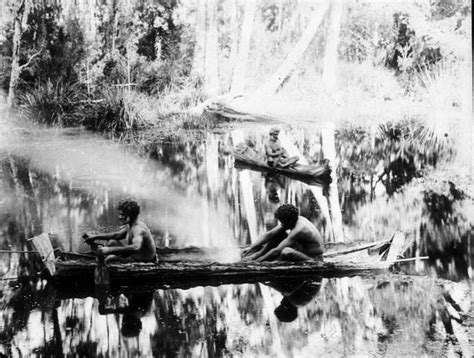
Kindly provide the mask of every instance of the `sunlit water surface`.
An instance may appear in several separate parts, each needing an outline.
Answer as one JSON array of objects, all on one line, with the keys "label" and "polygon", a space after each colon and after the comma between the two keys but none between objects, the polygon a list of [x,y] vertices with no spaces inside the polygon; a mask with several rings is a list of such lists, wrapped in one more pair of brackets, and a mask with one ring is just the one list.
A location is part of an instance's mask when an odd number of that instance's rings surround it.
[{"label": "sunlit water surface", "polygon": [[[377,173],[363,170],[355,173],[352,152],[347,155],[347,147],[358,147],[339,138],[337,149],[344,169],[338,172],[338,195],[341,203],[343,228],[348,238],[374,240],[390,236],[396,230],[404,230],[415,237],[407,256],[430,256],[431,260],[418,260],[399,266],[402,274],[303,281],[196,287],[185,290],[156,290],[112,295],[104,307],[93,297],[73,297],[35,278],[16,280],[21,275],[35,276],[39,268],[31,266],[28,253],[1,253],[1,290],[0,353],[16,356],[74,354],[81,356],[274,356],[297,357],[332,356],[445,356],[452,354],[469,355],[469,332],[459,317],[469,310],[471,292],[468,280],[471,275],[472,248],[470,225],[451,218],[462,215],[463,205],[452,208],[441,230],[421,197],[415,198],[394,192],[392,183],[376,182]],[[238,260],[239,247],[249,244],[251,238],[276,224],[272,213],[281,203],[292,202],[316,225],[328,242],[333,240],[333,226],[324,213],[329,188],[313,187],[288,179],[234,168],[231,152],[234,135],[208,135],[201,139],[159,143],[145,156],[135,145],[126,146],[80,130],[31,129],[13,133],[0,140],[0,243],[2,251],[29,251],[26,239],[42,232],[55,233],[63,250],[86,251],[79,237],[85,232],[110,231],[120,227],[115,209],[119,200],[130,195],[141,203],[143,220],[150,226],[158,246],[184,247],[189,245],[223,247],[228,251],[225,260]],[[311,162],[323,160],[319,136],[302,131],[287,133]],[[248,131],[260,143],[269,128],[258,128]],[[383,165],[383,160],[373,163],[373,167]]]}]

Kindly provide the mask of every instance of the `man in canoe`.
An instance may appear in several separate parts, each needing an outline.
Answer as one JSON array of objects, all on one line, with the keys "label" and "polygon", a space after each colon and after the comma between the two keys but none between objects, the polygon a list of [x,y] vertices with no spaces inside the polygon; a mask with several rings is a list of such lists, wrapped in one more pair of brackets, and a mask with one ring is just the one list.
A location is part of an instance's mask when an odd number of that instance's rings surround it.
[{"label": "man in canoe", "polygon": [[279,139],[279,134],[280,130],[274,126],[269,133],[270,137],[265,143],[265,151],[267,159],[267,164],[272,167],[286,168],[291,166],[295,164],[299,160],[298,156],[289,157],[289,155],[285,149],[282,146]]},{"label": "man in canoe", "polygon": [[156,262],[156,247],[151,232],[144,222],[139,219],[140,208],[138,203],[132,199],[126,199],[119,202],[118,208],[119,220],[125,227],[120,231],[111,233],[88,236],[86,233],[83,237],[88,244],[93,244],[98,240],[103,240],[108,242],[104,246],[97,249],[98,254],[106,256],[105,263],[116,262]]},{"label": "man in canoe", "polygon": [[317,260],[322,261],[323,248],[321,235],[314,225],[304,217],[300,216],[297,208],[291,204],[284,204],[275,211],[275,216],[280,223],[275,227],[264,234],[253,244],[242,252],[245,260],[267,261],[274,260],[303,261],[310,260]]}]

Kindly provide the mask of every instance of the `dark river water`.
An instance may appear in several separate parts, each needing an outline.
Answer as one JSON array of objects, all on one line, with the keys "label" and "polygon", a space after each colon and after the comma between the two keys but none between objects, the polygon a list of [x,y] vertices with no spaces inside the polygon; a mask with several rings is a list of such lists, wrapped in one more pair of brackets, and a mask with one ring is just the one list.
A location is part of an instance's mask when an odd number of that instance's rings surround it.
[{"label": "dark river water", "polygon": [[[12,130],[0,137],[0,305],[0,354],[25,358],[32,355],[209,357],[222,356],[265,357],[468,356],[472,353],[472,329],[465,318],[471,304],[472,248],[473,207],[455,187],[447,188],[444,194],[423,190],[415,182],[427,166],[440,160],[439,156],[411,148],[401,152],[399,141],[365,135],[354,130],[336,132],[335,148],[340,164],[336,184],[330,188],[307,185],[298,181],[235,168],[231,154],[232,144],[245,137],[260,143],[268,127],[254,127],[231,134],[208,134],[200,137],[154,143],[146,148],[122,144],[79,130],[25,129]],[[225,260],[238,260],[239,248],[276,224],[272,212],[283,203],[292,203],[317,226],[328,243],[334,241],[341,229],[345,240],[378,240],[390,237],[397,229],[412,235],[413,243],[404,257],[421,259],[398,264],[397,271],[383,275],[287,282],[275,282],[169,289],[116,292],[103,308],[95,297],[74,296],[37,278],[39,268],[31,264],[32,253],[26,239],[43,232],[55,233],[63,250],[80,251],[87,250],[80,238],[83,233],[106,232],[120,227],[116,211],[118,201],[129,196],[136,198],[142,207],[142,218],[150,227],[158,246],[184,247],[189,245],[227,248]],[[310,162],[317,163],[324,159],[320,132],[293,130],[286,133]],[[331,195],[339,199],[342,217],[339,222],[332,222],[334,207],[329,204]],[[411,181],[402,193],[399,189]]]}]

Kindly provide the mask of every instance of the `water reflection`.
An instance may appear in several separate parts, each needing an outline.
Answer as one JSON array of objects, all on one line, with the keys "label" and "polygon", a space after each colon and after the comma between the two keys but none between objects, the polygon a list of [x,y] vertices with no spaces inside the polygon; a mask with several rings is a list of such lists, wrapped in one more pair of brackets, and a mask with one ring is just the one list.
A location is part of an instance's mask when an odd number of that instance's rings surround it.
[{"label": "water reflection", "polygon": [[[105,355],[204,356],[239,355],[261,356],[366,355],[432,355],[442,349],[461,349],[450,333],[462,338],[451,310],[464,312],[469,290],[462,281],[470,276],[472,257],[472,220],[467,202],[457,189],[447,185],[443,194],[427,192],[413,184],[407,191],[391,190],[378,179],[377,166],[382,172],[394,161],[382,162],[396,145],[383,145],[383,138],[374,138],[375,147],[371,146],[370,135],[363,144],[339,134],[335,137],[341,164],[338,182],[345,234],[351,238],[379,240],[401,229],[415,238],[407,257],[431,256],[428,262],[418,261],[401,265],[399,270],[410,273],[425,273],[455,281],[445,285],[428,278],[410,279],[396,277],[319,280],[308,282],[277,282],[215,287],[198,287],[186,290],[162,290],[139,293],[119,292],[107,298],[69,296],[55,290],[37,277],[41,265],[36,256],[30,253],[26,239],[42,232],[57,233],[57,243],[66,250],[85,251],[79,238],[84,231],[117,229],[116,203],[125,196],[134,195],[142,204],[144,221],[150,226],[159,246],[183,247],[188,245],[229,247],[227,260],[238,259],[238,247],[247,244],[253,231],[258,234],[275,225],[273,213],[281,203],[293,203],[330,240],[331,221],[323,209],[328,207],[325,189],[318,197],[308,185],[283,177],[238,170],[232,164],[232,139],[226,135],[210,135],[204,140],[155,144],[150,158],[138,155],[136,151],[86,133],[43,130],[2,141],[0,167],[0,249],[24,251],[16,254],[1,254],[1,296],[0,352],[11,356],[12,352],[51,354]],[[289,134],[311,163],[323,160],[320,135],[298,130]],[[257,140],[266,136],[267,129],[250,131]],[[418,157],[412,160],[418,170],[423,160]],[[19,276],[28,276],[20,282],[9,280]],[[453,292],[465,293],[452,301]]]},{"label": "water reflection", "polygon": [[[143,292],[130,293],[127,295],[120,295],[112,298],[108,297],[104,300],[99,299],[99,305],[98,310],[100,315],[113,314],[123,314],[121,328],[121,333],[125,338],[138,336],[142,328],[142,324],[141,319],[148,314],[151,309],[153,298],[153,291],[147,291]],[[122,302],[124,298],[126,302]]]},{"label": "water reflection", "polygon": [[303,307],[313,300],[319,292],[321,287],[322,277],[311,281],[305,280],[293,280],[289,282],[286,280],[274,281],[265,284],[281,293],[283,297],[278,307],[275,308],[274,312],[279,321],[284,322],[292,322],[298,317],[298,307]]},{"label": "water reflection", "polygon": [[58,292],[45,285],[23,285],[3,291],[8,303],[3,309],[5,319],[1,327],[2,351],[5,355],[17,352],[27,356],[33,353],[112,355],[122,356],[136,353],[142,356],[189,356],[256,355],[311,356],[330,353],[337,356],[358,354],[379,355],[428,355],[465,349],[456,340],[467,338],[458,332],[462,319],[456,312],[465,312],[470,302],[467,285],[450,283],[444,284],[425,278],[386,277],[376,279],[329,279],[291,283],[268,283],[266,287],[273,287],[266,293],[260,284],[253,284],[213,287],[198,287],[186,290],[162,290],[113,295],[104,303],[92,298],[68,299],[57,299]]}]

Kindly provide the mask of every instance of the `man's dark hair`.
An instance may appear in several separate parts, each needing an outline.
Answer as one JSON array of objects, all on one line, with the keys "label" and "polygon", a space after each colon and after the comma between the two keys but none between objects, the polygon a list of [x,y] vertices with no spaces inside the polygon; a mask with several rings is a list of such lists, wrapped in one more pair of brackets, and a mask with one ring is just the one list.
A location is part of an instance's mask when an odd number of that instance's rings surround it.
[{"label": "man's dark hair", "polygon": [[287,299],[288,298],[284,297],[281,302],[280,304],[274,311],[275,316],[277,317],[279,321],[284,322],[290,322],[294,321],[297,317],[298,315],[296,306],[292,305]]},{"label": "man's dark hair", "polygon": [[118,211],[122,212],[125,215],[133,219],[137,217],[139,215],[140,211],[140,207],[136,200],[130,198],[126,198],[126,199],[120,201],[118,205]]},{"label": "man's dark hair", "polygon": [[291,226],[295,224],[298,219],[299,213],[298,209],[294,205],[290,204],[282,204],[275,212],[275,217],[283,224],[289,225]]}]

